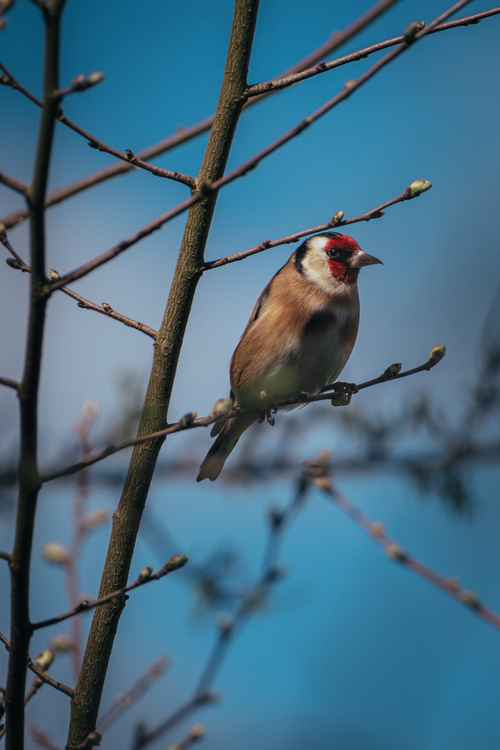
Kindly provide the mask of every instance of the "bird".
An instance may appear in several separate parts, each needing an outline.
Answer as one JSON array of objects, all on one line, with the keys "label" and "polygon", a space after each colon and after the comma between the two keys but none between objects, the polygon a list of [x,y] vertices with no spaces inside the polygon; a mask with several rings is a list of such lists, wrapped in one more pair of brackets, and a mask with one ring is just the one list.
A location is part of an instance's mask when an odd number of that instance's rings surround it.
[{"label": "bird", "polygon": [[216,439],[201,465],[196,481],[217,479],[227,459],[241,436],[255,421],[275,407],[299,394],[316,394],[324,387],[335,382],[348,361],[357,337],[359,322],[358,274],[363,267],[383,263],[379,259],[363,250],[355,239],[347,235],[331,231],[310,237],[301,244],[271,279],[257,300],[247,324],[232,356],[230,367],[230,404],[243,412],[225,420],[217,419],[211,433]]}]

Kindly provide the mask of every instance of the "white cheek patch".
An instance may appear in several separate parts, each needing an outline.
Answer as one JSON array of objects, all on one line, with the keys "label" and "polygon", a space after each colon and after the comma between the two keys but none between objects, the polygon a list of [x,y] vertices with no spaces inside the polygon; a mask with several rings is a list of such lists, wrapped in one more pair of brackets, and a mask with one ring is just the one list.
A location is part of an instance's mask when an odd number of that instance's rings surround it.
[{"label": "white cheek patch", "polygon": [[324,237],[314,237],[309,242],[309,246],[308,251],[303,261],[302,267],[307,279],[318,286],[329,294],[336,288],[337,284],[336,280],[332,277],[328,264],[328,258],[324,248],[329,244],[329,239]]},{"label": "white cheek patch", "polygon": [[316,252],[320,252],[324,253],[326,247],[331,240],[327,238],[319,236],[318,237],[314,237],[310,239],[308,243],[310,251]]}]

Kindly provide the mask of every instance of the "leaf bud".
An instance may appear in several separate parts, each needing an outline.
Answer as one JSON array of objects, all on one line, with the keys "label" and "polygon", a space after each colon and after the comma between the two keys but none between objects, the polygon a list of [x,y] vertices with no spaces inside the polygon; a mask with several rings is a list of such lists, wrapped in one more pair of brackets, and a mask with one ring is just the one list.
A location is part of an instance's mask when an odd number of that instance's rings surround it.
[{"label": "leaf bud", "polygon": [[43,557],[46,561],[56,565],[67,565],[70,561],[70,555],[66,548],[62,545],[57,543],[48,543],[43,546],[43,551],[42,553]]},{"label": "leaf bud", "polygon": [[55,657],[54,651],[50,649],[46,649],[38,655],[34,661],[34,666],[41,671],[44,672],[48,670],[54,661]]},{"label": "leaf bud", "polygon": [[413,181],[410,185],[408,189],[410,197],[413,198],[417,197],[432,187],[432,182],[426,179],[418,179]]}]

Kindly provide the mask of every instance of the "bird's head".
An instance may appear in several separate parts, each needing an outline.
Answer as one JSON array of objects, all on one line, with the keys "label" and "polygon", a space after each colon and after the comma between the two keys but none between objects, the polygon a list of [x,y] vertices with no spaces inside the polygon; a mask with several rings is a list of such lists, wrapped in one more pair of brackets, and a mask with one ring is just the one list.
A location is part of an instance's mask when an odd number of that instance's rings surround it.
[{"label": "bird's head", "polygon": [[340,284],[355,284],[360,270],[365,266],[383,263],[379,259],[365,252],[352,237],[334,232],[328,232],[323,234],[313,236],[304,242],[295,253],[295,264],[298,271],[306,276],[311,282],[315,283],[327,291],[332,291]]}]

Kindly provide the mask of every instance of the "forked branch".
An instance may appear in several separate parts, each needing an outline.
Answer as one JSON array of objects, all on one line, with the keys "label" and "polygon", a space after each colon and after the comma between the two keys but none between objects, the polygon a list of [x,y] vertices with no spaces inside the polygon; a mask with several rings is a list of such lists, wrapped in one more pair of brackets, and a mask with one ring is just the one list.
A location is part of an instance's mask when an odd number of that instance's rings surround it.
[{"label": "forked branch", "polygon": [[398,196],[379,205],[369,211],[349,219],[344,219],[344,211],[337,211],[329,222],[311,227],[273,240],[266,240],[248,249],[211,261],[207,261],[203,267],[204,271],[210,270],[243,260],[246,258],[285,244],[292,244],[306,236],[353,224],[374,220],[382,217],[387,208],[415,198],[433,186],[429,180],[416,180],[404,191]]},{"label": "forked branch", "polygon": [[413,557],[405,550],[393,541],[386,533],[382,524],[372,522],[340,492],[330,479],[326,467],[319,462],[312,470],[319,469],[319,475],[315,480],[315,485],[346,515],[355,523],[370,535],[376,542],[382,546],[390,559],[409,569],[422,578],[468,608],[479,617],[496,628],[500,628],[500,615],[495,613],[483,604],[474,592],[462,588],[456,579],[444,577]]},{"label": "forked branch", "polygon": [[294,139],[351,96],[417,42],[423,38],[442,22],[468,4],[472,0],[460,0],[427,26],[415,25],[404,36],[405,41],[372,66],[357,81],[349,81],[339,93],[250,159],[228,174],[215,180],[201,179],[197,181],[197,189],[191,198],[184,201],[149,224],[131,237],[121,242],[61,277],[58,281],[53,282],[47,291],[52,291],[85,276],[120,255],[141,240],[162,228],[166,224],[189,209],[233,182],[245,176],[267,158]]},{"label": "forked branch", "polygon": [[[117,445],[111,445],[98,452],[88,459],[64,468],[43,474],[42,481],[46,482],[71,475],[108,457],[124,449],[150,442],[166,436],[196,428],[209,426],[217,422],[224,421],[245,412],[227,400],[224,404],[222,413],[218,402],[213,413],[205,417],[199,417],[193,412],[188,413],[178,421],[150,434],[143,435],[132,440],[125,441]],[[376,378],[358,384],[338,383],[327,386],[318,394],[301,394],[275,405],[276,410],[288,406],[295,406],[327,400],[331,401],[333,405],[343,405],[349,403],[351,396],[366,388],[407,377],[422,372],[431,370],[445,356],[445,349],[442,345],[433,349],[428,359],[422,365],[403,371],[399,363],[393,364],[386,368],[382,374]],[[260,412],[255,418],[263,417]]]},{"label": "forked branch", "polygon": [[[109,154],[122,161],[129,163],[134,167],[142,169],[160,177],[182,183],[194,190],[195,184],[194,178],[179,172],[160,168],[135,156],[131,150],[121,151],[105,143],[64,115],[62,109],[58,107],[56,120],[86,140],[89,146],[99,151]],[[11,88],[24,96],[40,108],[44,109],[48,106],[25,88],[5,65],[0,63],[0,68],[4,74],[0,81],[4,85]],[[65,95],[90,88],[96,83],[81,84],[75,83],[65,89],[59,89],[53,93],[51,105],[55,102],[60,102]],[[80,81],[84,77],[80,77],[75,80]],[[92,76],[84,80],[89,81]],[[95,76],[100,74],[92,74]]]},{"label": "forked branch", "polygon": [[[333,33],[327,41],[312,53],[289,69],[283,75],[292,74],[313,65],[334,52],[380,17],[395,4],[398,0],[378,0],[372,8],[362,15],[342,31]],[[115,177],[129,173],[135,167],[130,163],[119,163],[99,171],[93,175],[78,181],[64,188],[58,189],[49,195],[46,206],[50,207],[58,204],[84,191]],[[139,159],[148,160],[159,156],[209,131],[214,121],[214,116],[210,116],[187,128],[182,128],[158,143],[140,151],[137,155]],[[8,229],[24,221],[29,215],[29,211],[17,211],[4,218],[3,222]],[[260,97],[254,97],[246,102],[245,109],[266,98],[268,94]]]},{"label": "forked branch", "polygon": [[134,582],[113,592],[94,600],[83,600],[76,606],[64,613],[42,620],[32,623],[32,630],[34,631],[60,623],[68,619],[97,608],[116,600],[125,600],[127,594],[132,591],[154,581],[157,581],[169,574],[183,567],[188,561],[187,557],[183,555],[174,555],[168,562],[154,573],[150,567],[145,567]]}]

